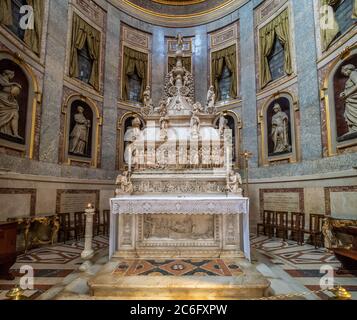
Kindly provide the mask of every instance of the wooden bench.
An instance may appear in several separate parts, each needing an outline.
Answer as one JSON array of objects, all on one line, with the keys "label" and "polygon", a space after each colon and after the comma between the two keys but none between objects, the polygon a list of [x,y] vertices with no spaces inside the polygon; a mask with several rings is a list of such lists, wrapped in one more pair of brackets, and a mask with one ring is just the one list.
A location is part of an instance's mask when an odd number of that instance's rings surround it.
[{"label": "wooden bench", "polygon": [[[357,275],[357,250],[351,249],[337,248],[333,248],[335,249],[332,249],[336,258],[340,261],[342,265],[342,269],[350,272],[355,275]],[[343,270],[339,270],[340,273]]]}]

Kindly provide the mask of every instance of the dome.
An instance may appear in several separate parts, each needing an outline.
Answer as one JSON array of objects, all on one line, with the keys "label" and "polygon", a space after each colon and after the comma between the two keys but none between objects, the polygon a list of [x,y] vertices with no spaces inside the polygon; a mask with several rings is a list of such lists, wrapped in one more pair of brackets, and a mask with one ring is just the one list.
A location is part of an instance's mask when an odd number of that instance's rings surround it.
[{"label": "dome", "polygon": [[118,1],[114,1],[120,9],[133,16],[147,22],[169,27],[184,27],[202,24],[219,19],[240,7],[244,1],[239,0],[152,0],[148,1],[138,0],[130,0]]}]

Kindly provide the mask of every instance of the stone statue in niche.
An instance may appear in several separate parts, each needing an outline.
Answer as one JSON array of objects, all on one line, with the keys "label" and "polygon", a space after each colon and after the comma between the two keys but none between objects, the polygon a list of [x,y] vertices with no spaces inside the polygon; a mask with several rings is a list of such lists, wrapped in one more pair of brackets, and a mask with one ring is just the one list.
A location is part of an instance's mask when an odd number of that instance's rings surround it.
[{"label": "stone statue in niche", "polygon": [[221,114],[219,120],[219,131],[220,137],[224,138],[224,133],[226,129],[230,129],[228,125],[228,120],[225,118],[224,114]]},{"label": "stone statue in niche", "polygon": [[287,113],[283,112],[280,105],[276,103],[273,108],[274,114],[272,118],[272,130],[271,134],[272,140],[274,144],[274,153],[291,152],[291,146],[289,143],[289,119]]},{"label": "stone statue in niche", "polygon": [[357,133],[357,72],[356,67],[352,64],[348,64],[343,66],[341,72],[344,76],[349,77],[345,84],[345,91],[341,92],[340,96],[345,102],[345,109],[344,116],[348,126],[349,131],[347,134]]},{"label": "stone statue in niche", "polygon": [[199,139],[200,131],[200,120],[196,113],[192,113],[191,122],[190,121],[191,131],[191,138],[194,139]]},{"label": "stone statue in niche", "polygon": [[70,132],[70,137],[69,152],[73,154],[82,155],[86,155],[88,150],[87,151],[89,140],[89,131],[91,127],[91,121],[87,119],[84,115],[84,108],[80,106],[77,108],[77,112],[74,116],[75,125],[71,133]]},{"label": "stone statue in niche", "polygon": [[167,105],[165,101],[163,99],[160,103],[159,111],[160,115],[161,116],[159,121],[160,125],[160,139],[165,141],[168,139],[168,135],[169,119],[167,115]]},{"label": "stone statue in niche", "polygon": [[119,174],[116,180],[116,184],[118,187],[116,190],[116,195],[130,194],[133,193],[133,185],[131,181],[130,175],[128,171],[124,171],[120,176]]},{"label": "stone statue in niche", "polygon": [[212,86],[210,86],[210,87],[207,94],[207,113],[212,114],[216,113],[217,110],[216,109],[215,105],[216,99],[216,95],[214,91],[214,87]]},{"label": "stone statue in niche", "polygon": [[231,169],[227,177],[227,191],[230,193],[239,194],[237,195],[242,195],[242,187],[241,189],[242,183],[242,179],[239,173],[237,173],[232,170]]},{"label": "stone statue in niche", "polygon": [[143,102],[144,106],[143,107],[142,112],[144,115],[148,115],[148,114],[152,113],[153,109],[153,105],[152,101],[151,94],[150,86],[147,86],[143,94]]},{"label": "stone statue in niche", "polygon": [[201,103],[197,102],[194,105],[193,103],[193,108],[192,112],[196,115],[204,111],[203,107],[202,107]]},{"label": "stone statue in niche", "polygon": [[18,103],[16,99],[20,94],[22,89],[21,85],[12,81],[15,75],[14,71],[9,70],[5,70],[0,76],[0,132],[7,135],[20,139],[24,139],[19,135],[19,107]]}]

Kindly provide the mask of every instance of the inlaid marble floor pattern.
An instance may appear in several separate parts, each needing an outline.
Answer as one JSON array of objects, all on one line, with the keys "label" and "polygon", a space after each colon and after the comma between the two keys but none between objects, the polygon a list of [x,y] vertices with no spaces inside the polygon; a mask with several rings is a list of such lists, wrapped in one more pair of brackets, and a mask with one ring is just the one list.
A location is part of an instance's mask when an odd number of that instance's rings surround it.
[{"label": "inlaid marble floor pattern", "polygon": [[[331,265],[336,271],[340,265],[333,255],[323,248],[316,249],[312,246],[307,244],[300,246],[294,241],[278,239],[269,239],[264,236],[252,236],[251,241],[253,252],[253,257],[264,260],[264,262],[255,260],[255,264],[265,265],[267,272],[279,270],[284,276],[283,282],[290,283],[290,288],[298,288],[302,291],[318,290],[321,276],[320,269],[321,265]],[[32,250],[26,255],[20,255],[12,269],[13,273],[17,278],[13,281],[0,280],[0,300],[6,299],[6,292],[19,283],[21,275],[20,268],[24,266],[31,266],[34,270],[34,290],[26,290],[25,295],[30,299],[40,299],[62,282],[67,281],[77,272],[78,267],[82,262],[80,255],[83,249],[84,239],[80,242],[75,242],[64,244],[59,243],[53,246],[42,247]],[[147,274],[156,275],[163,275],[167,274],[179,276],[194,273],[198,275],[236,275],[242,271],[227,260],[215,259],[173,260],[137,260],[132,265],[129,260],[123,260],[121,265],[119,264],[115,272],[127,273],[127,275],[143,275]],[[340,275],[335,273],[335,285],[341,285],[351,292],[352,298],[357,300],[357,278],[349,274]],[[93,247],[95,251],[105,250],[108,246],[108,238],[99,236],[94,239]],[[316,299],[329,299],[327,294],[319,294]]]},{"label": "inlaid marble floor pattern", "polygon": [[[26,254],[19,255],[16,262],[11,269],[12,274],[16,277],[13,281],[0,280],[0,300],[7,299],[6,295],[11,288],[20,283],[20,278],[25,275],[28,275],[28,269],[26,266],[32,267],[34,271],[34,290],[26,290],[23,295],[33,300],[38,298],[44,293],[59,283],[77,269],[82,262],[80,255],[84,248],[84,240],[78,242],[71,241],[66,244],[60,243],[50,246],[41,247],[31,250]],[[93,239],[93,248],[95,252],[108,247],[108,237],[98,236]],[[21,268],[25,267],[24,272],[21,274]]]},{"label": "inlaid marble floor pattern", "polygon": [[[340,266],[339,261],[329,251],[324,248],[316,248],[308,244],[300,246],[294,241],[289,240],[283,241],[282,239],[274,238],[270,239],[265,236],[251,236],[251,247],[258,252],[260,256],[264,257],[277,269],[279,269],[287,275],[286,279],[297,285],[303,286],[308,291],[320,290],[320,279],[325,275],[326,271],[322,273],[320,271],[321,266],[325,265],[330,266],[334,269],[334,284],[342,286],[351,293],[353,300],[357,300],[357,278],[348,272],[341,274],[336,273]],[[317,293],[319,299],[328,299],[331,295],[323,293]]]},{"label": "inlaid marble floor pattern", "polygon": [[171,259],[152,260],[148,259],[144,260],[131,260],[123,260],[119,262],[114,274],[122,276],[237,276],[243,273],[240,268],[233,260],[223,259],[181,259],[169,260]]}]

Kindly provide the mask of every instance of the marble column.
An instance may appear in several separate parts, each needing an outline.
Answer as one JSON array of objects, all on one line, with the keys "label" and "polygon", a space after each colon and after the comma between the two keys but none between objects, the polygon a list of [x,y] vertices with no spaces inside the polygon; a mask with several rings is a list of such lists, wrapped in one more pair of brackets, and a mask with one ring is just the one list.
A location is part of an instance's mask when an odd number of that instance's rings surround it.
[{"label": "marble column", "polygon": [[115,170],[117,127],[117,105],[119,93],[119,85],[118,81],[119,77],[119,63],[120,41],[120,13],[117,9],[110,5],[108,5],[107,24],[107,34],[106,43],[105,64],[104,93],[103,123],[102,134],[102,169]]},{"label": "marble column", "polygon": [[197,27],[195,31],[194,45],[195,51],[193,59],[194,68],[195,86],[195,95],[196,101],[198,101],[205,105],[208,88],[209,67],[208,62],[208,39],[207,30],[205,26]]},{"label": "marble column", "polygon": [[87,271],[91,264],[90,260],[93,256],[94,255],[94,251],[92,247],[93,233],[93,219],[95,214],[95,210],[90,204],[87,209],[85,211],[86,220],[85,227],[85,244],[84,249],[81,254],[81,258],[85,261],[84,262],[80,267],[79,269],[82,271]]},{"label": "marble column", "polygon": [[166,57],[165,38],[164,29],[159,27],[153,27],[152,48],[152,95],[153,103],[156,107],[158,105],[163,93],[163,86],[165,77],[166,69]]},{"label": "marble column", "polygon": [[318,78],[316,63],[317,55],[316,49],[315,32],[314,12],[313,1],[309,0],[292,1],[294,21],[295,47],[297,67],[300,113],[301,119],[301,128],[300,132],[302,160],[312,160],[322,158],[321,126],[320,109]]},{"label": "marble column", "polygon": [[46,45],[45,70],[43,92],[41,122],[40,141],[39,160],[54,163],[58,163],[59,142],[60,120],[62,102],[63,82],[63,76],[65,73],[65,64],[67,45],[68,23],[68,0],[51,0],[49,3],[49,12],[48,27]]},{"label": "marble column", "polygon": [[241,52],[240,56],[241,66],[241,76],[242,114],[243,127],[242,131],[243,137],[243,149],[252,152],[253,155],[249,163],[251,167],[258,167],[258,150],[257,127],[257,110],[256,87],[256,75],[255,56],[254,27],[254,18],[253,3],[249,2],[239,9],[240,23],[240,42]]}]

